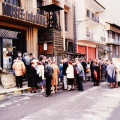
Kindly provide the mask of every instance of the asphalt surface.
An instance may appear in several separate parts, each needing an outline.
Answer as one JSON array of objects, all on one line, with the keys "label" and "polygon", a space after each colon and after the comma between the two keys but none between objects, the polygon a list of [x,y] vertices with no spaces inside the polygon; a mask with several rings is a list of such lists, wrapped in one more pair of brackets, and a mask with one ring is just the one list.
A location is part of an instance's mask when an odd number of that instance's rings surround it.
[{"label": "asphalt surface", "polygon": [[83,83],[84,88],[84,92],[76,90],[72,91],[67,91],[59,89],[57,93],[53,94],[52,93],[50,97],[45,97],[45,93],[41,93],[39,89],[36,94],[28,92],[12,97],[6,99],[0,100],[0,120],[120,120],[120,116],[119,112],[120,108],[120,88],[109,89],[109,85],[107,82],[103,82],[98,86],[94,86],[93,88],[93,83],[90,81],[88,81]]}]

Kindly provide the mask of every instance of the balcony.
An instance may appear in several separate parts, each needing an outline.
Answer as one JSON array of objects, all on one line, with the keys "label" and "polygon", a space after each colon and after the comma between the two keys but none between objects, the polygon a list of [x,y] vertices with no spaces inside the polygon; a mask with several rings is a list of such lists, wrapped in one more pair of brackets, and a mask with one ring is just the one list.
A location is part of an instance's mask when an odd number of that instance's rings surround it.
[{"label": "balcony", "polygon": [[88,23],[90,25],[97,25],[99,22],[99,17],[94,13],[87,9],[85,9],[86,13],[85,15],[87,20],[86,23]]},{"label": "balcony", "polygon": [[110,47],[106,46],[106,49],[107,53],[110,52],[112,52],[112,47]]},{"label": "balcony", "polygon": [[115,39],[109,38],[108,39],[108,44],[112,44],[119,45],[120,43],[120,41]]},{"label": "balcony", "polygon": [[102,45],[106,44],[105,38],[101,37],[100,36],[90,32],[86,32],[85,36],[85,40],[80,40],[86,42],[87,39],[88,43],[91,43],[95,45]]}]

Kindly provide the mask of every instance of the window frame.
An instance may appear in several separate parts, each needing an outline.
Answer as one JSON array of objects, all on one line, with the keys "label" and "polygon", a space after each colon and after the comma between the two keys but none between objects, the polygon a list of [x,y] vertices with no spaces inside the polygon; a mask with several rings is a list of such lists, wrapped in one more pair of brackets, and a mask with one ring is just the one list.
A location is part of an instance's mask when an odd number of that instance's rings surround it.
[{"label": "window frame", "polygon": [[64,12],[64,17],[65,27],[65,31],[67,31],[67,12]]}]

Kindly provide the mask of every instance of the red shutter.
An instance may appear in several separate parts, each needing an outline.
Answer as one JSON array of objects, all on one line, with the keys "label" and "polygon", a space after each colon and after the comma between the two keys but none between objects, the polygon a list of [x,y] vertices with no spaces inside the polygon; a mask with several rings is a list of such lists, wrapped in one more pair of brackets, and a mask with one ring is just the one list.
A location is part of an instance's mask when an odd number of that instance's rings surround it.
[{"label": "red shutter", "polygon": [[88,47],[88,60],[90,58],[94,60],[95,58],[96,60],[96,48]]},{"label": "red shutter", "polygon": [[[78,53],[86,54],[86,50],[86,46],[82,46],[78,45]],[[85,54],[85,59],[86,57],[86,56]]]}]

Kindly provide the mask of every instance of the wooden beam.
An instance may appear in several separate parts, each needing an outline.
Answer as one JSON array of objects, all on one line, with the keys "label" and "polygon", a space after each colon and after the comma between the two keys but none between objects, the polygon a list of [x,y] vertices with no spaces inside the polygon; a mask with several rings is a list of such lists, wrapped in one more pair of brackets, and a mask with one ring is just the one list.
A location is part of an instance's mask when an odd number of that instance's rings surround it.
[{"label": "wooden beam", "polygon": [[20,29],[27,30],[27,27],[20,26],[12,24],[1,22],[0,21],[0,25],[1,25],[14,28]]}]

